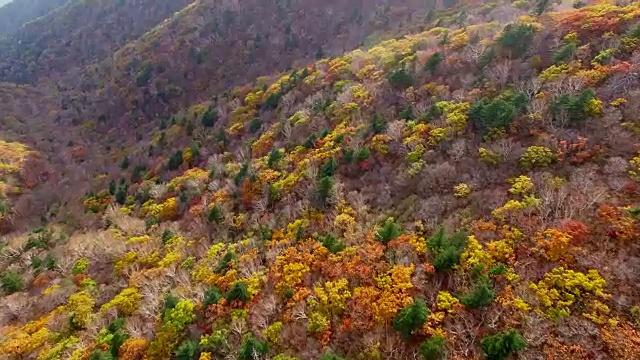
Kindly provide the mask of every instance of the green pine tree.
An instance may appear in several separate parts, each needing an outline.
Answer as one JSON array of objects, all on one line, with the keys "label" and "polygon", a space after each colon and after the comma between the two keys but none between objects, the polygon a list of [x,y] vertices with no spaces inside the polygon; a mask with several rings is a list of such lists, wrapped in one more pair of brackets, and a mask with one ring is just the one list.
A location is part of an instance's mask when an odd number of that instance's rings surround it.
[{"label": "green pine tree", "polygon": [[423,300],[417,299],[416,301],[401,310],[393,321],[393,326],[406,340],[410,337],[414,331],[420,328],[426,321],[430,313]]},{"label": "green pine tree", "polygon": [[491,336],[487,336],[481,340],[481,346],[485,354],[486,360],[505,360],[512,354],[526,348],[527,342],[517,330],[509,329]]}]

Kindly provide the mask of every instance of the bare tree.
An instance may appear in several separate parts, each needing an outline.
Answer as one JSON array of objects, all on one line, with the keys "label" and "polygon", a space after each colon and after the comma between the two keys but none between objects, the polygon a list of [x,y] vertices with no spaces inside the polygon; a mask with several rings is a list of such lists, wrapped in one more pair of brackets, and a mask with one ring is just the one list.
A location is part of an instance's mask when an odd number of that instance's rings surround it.
[{"label": "bare tree", "polygon": [[521,148],[521,146],[515,142],[510,138],[501,139],[492,143],[489,149],[500,156],[502,162],[507,162],[516,149]]},{"label": "bare tree", "polygon": [[492,82],[499,84],[501,88],[506,85],[510,77],[510,72],[512,67],[512,63],[510,59],[506,59],[499,62],[492,66],[488,71],[488,76]]},{"label": "bare tree", "polygon": [[542,80],[537,77],[528,80],[518,81],[516,84],[517,91],[524,94],[530,99],[531,99],[542,90],[543,84]]},{"label": "bare tree", "polygon": [[403,133],[405,125],[404,121],[397,120],[392,122],[388,125],[387,131],[387,135],[392,139],[399,142],[402,140]]},{"label": "bare tree", "polygon": [[466,58],[469,62],[474,64],[478,62],[478,60],[482,57],[485,52],[487,48],[487,46],[481,43],[477,43],[467,47],[465,51],[465,56]]}]

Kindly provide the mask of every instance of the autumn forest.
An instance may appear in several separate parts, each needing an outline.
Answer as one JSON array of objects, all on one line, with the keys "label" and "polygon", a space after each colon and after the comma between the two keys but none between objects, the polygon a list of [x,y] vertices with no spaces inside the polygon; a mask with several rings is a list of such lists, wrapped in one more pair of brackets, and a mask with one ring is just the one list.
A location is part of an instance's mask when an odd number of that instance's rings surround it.
[{"label": "autumn forest", "polygon": [[402,359],[640,360],[640,4],[632,1],[471,0],[443,1],[251,0],[77,0],[63,1],[15,0],[0,8],[0,359],[15,360],[206,360],[217,359],[328,360]]}]

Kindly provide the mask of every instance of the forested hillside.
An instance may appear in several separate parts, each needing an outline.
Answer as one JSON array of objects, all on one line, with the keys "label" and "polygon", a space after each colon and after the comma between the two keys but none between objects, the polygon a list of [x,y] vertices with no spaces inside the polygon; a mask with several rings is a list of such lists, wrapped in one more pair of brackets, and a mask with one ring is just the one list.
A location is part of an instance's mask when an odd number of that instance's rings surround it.
[{"label": "forested hillside", "polygon": [[81,87],[100,89],[98,99],[108,105],[98,104],[96,116],[104,115],[109,119],[138,118],[147,121],[159,114],[193,104],[194,99],[204,99],[231,86],[243,84],[258,77],[285,70],[296,64],[302,64],[324,56],[337,55],[357,47],[377,31],[390,35],[409,25],[422,22],[427,18],[433,5],[424,0],[399,1],[393,0],[381,2],[333,0],[319,2],[315,1],[248,0],[237,3],[210,1],[199,1],[184,9],[172,19],[119,50],[113,57],[88,69]]},{"label": "forested hillside", "polygon": [[5,36],[15,31],[24,24],[47,14],[51,11],[63,5],[69,1],[67,0],[18,0],[14,1],[8,0],[0,0],[0,37]]},{"label": "forested hillside", "polygon": [[[48,78],[58,78],[70,71],[103,59],[127,43],[143,34],[192,2],[191,0],[156,1],[146,0],[84,0],[71,2],[65,6],[27,24],[0,41],[0,81],[23,83],[35,83],[39,80],[44,81]],[[26,6],[30,5],[24,0],[19,0],[15,5]]]},{"label": "forested hillside", "polygon": [[[0,89],[1,118],[9,125],[0,146],[0,232],[0,359],[279,359],[475,359],[498,360],[517,359],[640,360],[640,140],[640,4],[527,2],[431,4],[420,1],[388,2],[388,6],[342,1],[246,1],[232,2],[197,1],[99,61],[59,76],[34,66],[40,88],[5,83]],[[47,204],[42,211],[32,212],[24,203]]]}]

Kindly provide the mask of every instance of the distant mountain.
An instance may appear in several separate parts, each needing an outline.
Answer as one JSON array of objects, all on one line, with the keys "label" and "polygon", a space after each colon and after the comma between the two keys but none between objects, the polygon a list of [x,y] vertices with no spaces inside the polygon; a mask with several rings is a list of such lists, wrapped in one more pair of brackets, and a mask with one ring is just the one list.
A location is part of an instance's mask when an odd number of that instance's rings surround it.
[{"label": "distant mountain", "polygon": [[144,33],[189,4],[192,0],[159,1],[153,0],[85,0],[71,2],[67,6],[29,23],[0,42],[0,81],[23,83],[33,83],[43,76],[54,77],[65,73],[71,69],[103,59],[131,40],[135,39]]},{"label": "distant mountain", "polygon": [[0,36],[6,35],[15,31],[24,24],[47,14],[51,11],[67,3],[70,0],[0,0],[0,31]]},{"label": "distant mountain", "polygon": [[116,118],[131,110],[130,117],[152,118],[158,113],[175,110],[235,85],[243,84],[260,76],[285,70],[297,64],[308,63],[317,58],[337,55],[361,46],[370,35],[380,32],[392,34],[411,24],[422,21],[434,6],[434,2],[422,0],[388,0],[379,2],[332,0],[320,2],[313,0],[292,0],[286,4],[279,0],[246,0],[234,5],[217,1],[203,0],[194,3],[143,36],[125,46],[97,66],[88,67],[85,73],[75,78],[84,81],[78,88],[98,90],[98,105],[93,106],[95,118],[104,114],[109,118]]}]

